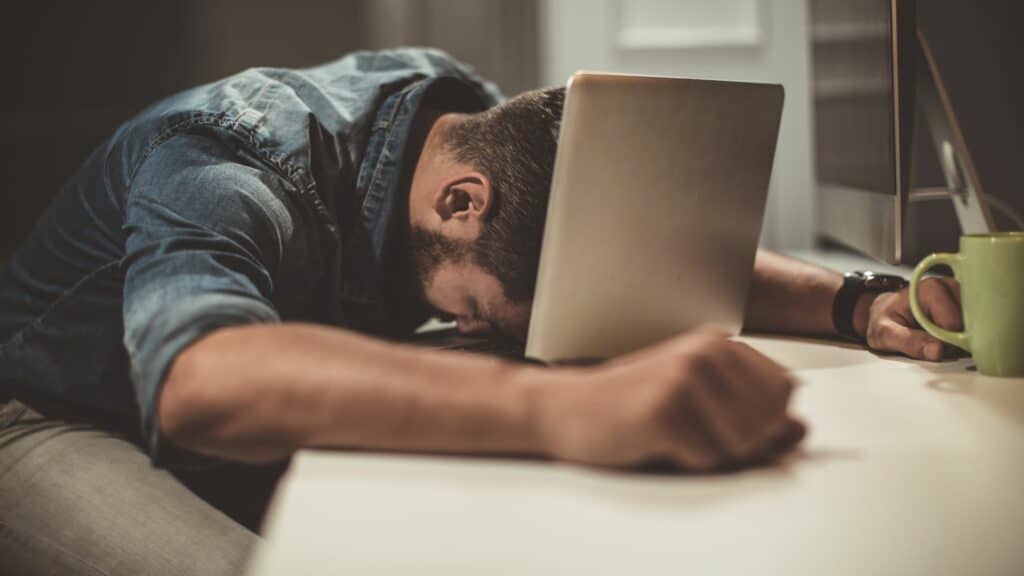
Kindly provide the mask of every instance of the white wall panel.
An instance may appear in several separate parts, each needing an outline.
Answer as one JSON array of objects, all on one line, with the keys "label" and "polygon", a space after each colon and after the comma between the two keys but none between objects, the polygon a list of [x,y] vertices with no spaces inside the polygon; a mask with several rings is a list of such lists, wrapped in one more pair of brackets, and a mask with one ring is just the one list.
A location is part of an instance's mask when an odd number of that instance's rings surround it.
[{"label": "white wall panel", "polygon": [[713,2],[705,0],[619,0],[618,12],[619,28],[617,38],[619,46],[624,49],[663,49],[709,47],[758,46],[763,40],[763,28],[759,13],[760,3],[756,0],[720,0]]}]

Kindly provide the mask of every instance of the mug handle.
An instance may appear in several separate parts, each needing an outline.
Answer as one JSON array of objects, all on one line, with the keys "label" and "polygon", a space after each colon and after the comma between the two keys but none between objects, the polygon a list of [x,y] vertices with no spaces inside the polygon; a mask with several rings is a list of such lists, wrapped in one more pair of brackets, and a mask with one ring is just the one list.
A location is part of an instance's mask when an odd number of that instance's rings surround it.
[{"label": "mug handle", "polygon": [[945,264],[952,268],[956,277],[960,277],[959,268],[962,258],[960,254],[944,253],[934,253],[923,259],[915,268],[910,282],[909,295],[912,313],[917,322],[931,335],[945,342],[956,346],[970,353],[967,331],[955,332],[944,329],[933,323],[923,311],[918,300],[917,288],[924,273],[931,268],[940,264]]}]

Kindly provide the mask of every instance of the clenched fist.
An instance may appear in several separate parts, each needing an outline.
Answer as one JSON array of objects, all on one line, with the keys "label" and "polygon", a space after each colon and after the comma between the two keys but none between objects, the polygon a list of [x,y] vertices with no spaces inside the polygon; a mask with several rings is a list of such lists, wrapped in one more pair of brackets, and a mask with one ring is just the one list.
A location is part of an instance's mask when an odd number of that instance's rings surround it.
[{"label": "clenched fist", "polygon": [[545,401],[541,403],[543,442],[552,457],[601,466],[628,467],[665,461],[691,471],[709,471],[767,460],[797,444],[805,433],[805,426],[786,412],[794,383],[782,367],[745,344],[730,341],[723,333],[702,328],[589,370],[581,371],[578,377],[547,390]]}]

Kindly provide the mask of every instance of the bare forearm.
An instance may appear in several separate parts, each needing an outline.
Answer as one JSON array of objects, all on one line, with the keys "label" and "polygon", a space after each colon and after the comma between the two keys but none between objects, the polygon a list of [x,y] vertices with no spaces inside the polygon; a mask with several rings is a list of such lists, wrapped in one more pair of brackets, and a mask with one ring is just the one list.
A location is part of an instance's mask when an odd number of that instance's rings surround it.
[{"label": "bare forearm", "polygon": [[759,250],[756,257],[750,293],[748,299],[744,326],[744,330],[777,332],[812,335],[833,335],[835,331],[832,321],[832,306],[835,295],[842,283],[842,276],[835,272],[766,250]]},{"label": "bare forearm", "polygon": [[556,373],[476,356],[442,353],[384,342],[336,329],[298,323],[223,329],[183,351],[173,367],[161,396],[160,417],[162,428],[173,441],[195,451],[236,460],[267,461],[281,459],[301,447],[335,447],[412,451],[539,454],[533,410],[536,389]]},{"label": "bare forearm", "polygon": [[[344,331],[308,325],[284,324],[222,329],[195,343],[178,356],[163,387],[158,408],[161,429],[171,442],[201,453],[250,462],[274,461],[306,446],[385,450],[534,455],[603,466],[634,466],[654,462],[676,464],[685,469],[706,471],[771,459],[800,440],[805,428],[786,413],[792,384],[786,371],[752,349],[714,330],[697,330],[592,368],[545,369],[475,356],[430,351],[381,342]],[[707,369],[728,364],[729,370]]]}]

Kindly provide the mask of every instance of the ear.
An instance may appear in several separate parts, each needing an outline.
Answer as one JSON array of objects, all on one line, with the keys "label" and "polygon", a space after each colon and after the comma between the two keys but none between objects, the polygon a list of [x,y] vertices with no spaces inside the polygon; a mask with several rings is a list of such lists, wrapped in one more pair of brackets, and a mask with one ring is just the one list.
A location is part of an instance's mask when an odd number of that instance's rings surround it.
[{"label": "ear", "polygon": [[491,184],[488,178],[478,171],[469,171],[460,174],[445,181],[439,191],[434,203],[434,209],[440,217],[443,224],[478,224],[483,222],[492,206],[493,195]]}]

